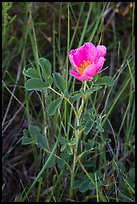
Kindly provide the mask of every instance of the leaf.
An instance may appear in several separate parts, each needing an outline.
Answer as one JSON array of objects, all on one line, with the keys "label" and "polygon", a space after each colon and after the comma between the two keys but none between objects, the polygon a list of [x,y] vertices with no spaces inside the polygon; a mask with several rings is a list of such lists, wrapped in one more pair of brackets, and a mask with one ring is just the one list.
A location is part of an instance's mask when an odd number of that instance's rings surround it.
[{"label": "leaf", "polygon": [[101,181],[101,185],[105,186],[103,185],[109,185],[108,179],[105,179]]},{"label": "leaf", "polygon": [[69,155],[73,155],[73,151],[72,146],[71,148],[68,144],[66,147],[67,152]]},{"label": "leaf", "polygon": [[86,120],[86,121],[91,119],[91,115],[89,113],[85,113],[84,115],[83,113],[83,119]]},{"label": "leaf", "polygon": [[23,136],[22,139],[22,145],[26,145],[31,144],[33,140],[29,137],[25,136]]},{"label": "leaf", "polygon": [[113,86],[115,81],[113,78],[106,76],[101,78],[100,78],[96,80],[94,84],[103,85],[109,86]]},{"label": "leaf", "polygon": [[[73,189],[79,189],[79,191],[83,193],[87,191],[87,190],[91,190],[92,188],[92,190],[96,188],[95,187],[87,177],[86,175],[80,173],[76,173],[76,177],[80,178],[79,179],[75,181],[74,182],[73,187],[72,185]],[[91,176],[94,180],[93,175],[90,174],[90,178]]]},{"label": "leaf", "polygon": [[72,187],[75,191],[75,189],[79,189],[79,187],[81,184],[81,180],[77,180],[75,181],[74,182]]},{"label": "leaf", "polygon": [[77,91],[73,93],[72,93],[70,97],[70,102],[72,103],[78,99],[83,95],[81,92]]},{"label": "leaf", "polygon": [[37,138],[37,144],[40,149],[46,149],[47,147],[46,139],[44,135],[40,134],[39,134]]},{"label": "leaf", "polygon": [[69,98],[69,93],[66,89],[64,92],[64,96],[67,98]]},{"label": "leaf", "polygon": [[63,152],[61,152],[60,155],[61,158],[65,159],[65,161],[69,162],[70,158],[70,155],[65,151]]},{"label": "leaf", "polygon": [[35,140],[37,140],[38,136],[40,133],[40,131],[38,127],[36,126],[30,125],[29,128],[29,132],[31,137]]},{"label": "leaf", "polygon": [[46,78],[51,76],[51,63],[49,62],[50,61],[45,58],[40,58],[39,61],[40,66],[42,70],[42,75],[45,80]]},{"label": "leaf", "polygon": [[29,133],[27,129],[24,129],[23,131],[23,135],[29,137]]},{"label": "leaf", "polygon": [[53,82],[53,81],[52,77],[46,77],[45,75],[44,81],[49,85],[47,86],[51,86]]},{"label": "leaf", "polygon": [[22,144],[23,145],[27,145],[31,143],[32,143],[33,139],[32,141],[32,138],[29,137],[29,134],[27,129],[24,129],[23,131]]},{"label": "leaf", "polygon": [[101,132],[104,132],[104,130],[101,125],[97,125],[96,128],[98,130]]},{"label": "leaf", "polygon": [[48,113],[51,117],[52,116],[54,115],[62,100],[60,97],[59,99],[57,99],[50,103],[49,107],[48,108]]},{"label": "leaf", "polygon": [[94,109],[92,107],[89,111],[89,113],[92,117],[94,113]]},{"label": "leaf", "polygon": [[89,120],[88,122],[87,120],[86,126],[83,132],[85,132],[83,133],[87,135],[89,133],[93,126],[93,122]]},{"label": "leaf", "polygon": [[92,142],[90,139],[86,142],[85,147],[85,148],[88,152],[89,151],[96,149],[94,147],[94,139]]},{"label": "leaf", "polygon": [[82,171],[81,173],[79,172],[75,174],[76,178],[78,178],[82,180],[83,179],[87,178],[87,177]]},{"label": "leaf", "polygon": [[67,144],[63,144],[65,145],[62,145],[60,150],[61,150],[62,153],[64,150],[67,146]]},{"label": "leaf", "polygon": [[60,137],[60,138],[59,142],[64,145],[68,144],[68,142],[69,142],[67,138],[63,137]]},{"label": "leaf", "polygon": [[53,74],[53,78],[55,86],[61,91],[64,93],[65,91],[65,83],[63,77],[59,74],[61,73],[57,73],[57,72]]},{"label": "leaf", "polygon": [[125,179],[125,185],[126,183],[127,187],[132,188],[133,187],[134,189],[134,186],[135,182],[129,177]]},{"label": "leaf", "polygon": [[33,68],[28,68],[26,71],[24,68],[23,73],[24,75],[28,77],[35,78],[40,78],[39,74],[37,70]]},{"label": "leaf", "polygon": [[29,79],[26,83],[25,86],[28,91],[35,90],[41,91],[42,90],[48,87],[48,84],[44,82],[40,79],[36,78],[31,78],[33,79]]},{"label": "leaf", "polygon": [[65,160],[66,159],[62,158],[60,160],[59,159],[57,163],[58,167],[58,168],[62,169],[65,165]]},{"label": "leaf", "polygon": [[111,141],[111,139],[110,138],[106,138],[105,137],[104,142],[105,145],[110,143]]},{"label": "leaf", "polygon": [[61,152],[65,149],[69,141],[64,137],[60,137],[60,143],[62,144],[61,148]]},{"label": "leaf", "polygon": [[71,146],[77,145],[76,144],[76,143],[75,139],[71,139],[71,141],[67,144]]},{"label": "leaf", "polygon": [[50,168],[55,166],[56,164],[56,158],[53,154],[52,156],[48,164],[47,163],[47,168]]},{"label": "leaf", "polygon": [[87,96],[88,96],[92,94],[94,92],[102,88],[102,86],[100,86],[96,85],[96,86],[90,88],[83,93]]},{"label": "leaf", "polygon": [[42,76],[45,82],[47,82],[48,85],[51,85],[53,82],[53,80],[51,76],[51,63],[49,62],[50,61],[44,58],[40,58],[39,61],[40,66],[42,71]]},{"label": "leaf", "polygon": [[88,190],[89,190],[90,184],[91,183],[88,178],[87,180],[83,181],[80,186],[79,188],[80,192],[84,193],[85,192]]},{"label": "leaf", "polygon": [[135,181],[135,168],[131,168],[129,171],[129,174],[133,181]]},{"label": "leaf", "polygon": [[123,163],[119,163],[118,165],[119,169],[123,172],[125,172],[125,167]]},{"label": "leaf", "polygon": [[83,119],[87,121],[88,120],[94,120],[95,118],[95,114],[92,108],[89,110],[88,109],[88,113],[83,114]]}]

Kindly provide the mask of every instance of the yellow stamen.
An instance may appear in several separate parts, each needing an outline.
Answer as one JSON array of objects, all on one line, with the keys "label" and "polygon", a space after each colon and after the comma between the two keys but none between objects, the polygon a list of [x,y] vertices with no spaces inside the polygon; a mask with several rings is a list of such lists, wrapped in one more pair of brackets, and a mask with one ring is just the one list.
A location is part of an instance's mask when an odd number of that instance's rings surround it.
[{"label": "yellow stamen", "polygon": [[85,61],[83,61],[83,65],[82,63],[78,68],[80,76],[81,75],[82,75],[86,67],[92,63],[88,60],[88,61],[83,60]]}]

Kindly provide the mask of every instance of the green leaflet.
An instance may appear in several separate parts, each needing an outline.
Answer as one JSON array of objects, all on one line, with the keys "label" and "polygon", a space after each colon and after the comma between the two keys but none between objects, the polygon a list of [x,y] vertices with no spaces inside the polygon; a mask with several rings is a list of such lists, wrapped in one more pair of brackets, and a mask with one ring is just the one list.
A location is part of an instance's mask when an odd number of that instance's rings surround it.
[{"label": "green leaflet", "polygon": [[23,73],[24,75],[28,77],[35,78],[40,78],[38,71],[34,68],[28,68],[26,71],[24,68]]},{"label": "green leaflet", "polygon": [[113,78],[106,76],[101,78],[100,78],[96,80],[94,84],[103,85],[109,86],[113,86],[115,81]]},{"label": "green leaflet", "polygon": [[59,99],[57,99],[51,102],[48,108],[48,113],[51,117],[52,116],[54,115],[62,100],[60,97]]},{"label": "green leaflet", "polygon": [[61,73],[57,73],[57,72],[53,74],[53,78],[55,86],[62,92],[64,93],[65,91],[65,83],[63,77],[59,74]]},{"label": "green leaflet", "polygon": [[44,83],[41,79],[35,78],[31,78],[33,79],[29,79],[25,84],[26,89],[29,91],[34,90],[38,90],[39,91],[43,90],[48,87],[48,85],[45,81]]},{"label": "green leaflet", "polygon": [[43,78],[48,77],[52,76],[51,75],[51,63],[49,62],[50,61],[45,58],[40,58],[39,61],[40,66],[42,70],[42,74]]},{"label": "green leaflet", "polygon": [[51,76],[51,63],[49,62],[50,61],[44,58],[40,58],[39,60],[39,64],[41,68],[42,72],[42,76],[45,82],[47,82],[47,84],[51,85],[53,81],[53,80]]}]

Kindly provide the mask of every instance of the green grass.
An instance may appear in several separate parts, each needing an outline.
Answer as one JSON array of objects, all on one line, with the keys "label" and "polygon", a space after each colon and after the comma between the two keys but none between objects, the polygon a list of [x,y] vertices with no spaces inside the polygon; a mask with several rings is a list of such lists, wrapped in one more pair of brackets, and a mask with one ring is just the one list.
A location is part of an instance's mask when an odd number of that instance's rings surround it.
[{"label": "green grass", "polygon": [[[67,2],[56,2],[52,3],[30,2],[11,3],[3,2],[2,5],[2,75],[2,116],[3,150],[2,154],[3,168],[3,179],[2,183],[3,197],[3,202],[11,201],[46,202],[66,202],[70,201],[93,202],[115,202],[120,201],[125,202],[134,202],[135,198],[134,170],[135,164],[135,81],[134,20],[134,15],[135,3],[133,2]],[[105,45],[107,49],[106,61],[103,69],[98,77],[111,76],[116,81],[113,87],[105,87],[94,92],[88,100],[77,99],[74,104],[75,110],[80,112],[79,106],[84,113],[88,113],[91,108],[95,110],[95,115],[99,114],[102,119],[102,125],[104,132],[97,131],[94,127],[87,135],[81,134],[81,142],[73,160],[73,155],[67,157],[61,150],[61,146],[58,140],[60,136],[69,140],[73,138],[77,139],[74,129],[77,122],[75,116],[74,109],[70,103],[64,97],[63,102],[54,116],[50,117],[47,112],[49,104],[57,98],[56,92],[49,89],[39,92],[40,91],[29,92],[25,90],[24,85],[26,78],[22,75],[23,68],[28,68],[35,65],[40,74],[38,62],[39,57],[45,57],[51,62],[52,68],[52,73],[59,71],[70,93],[79,90],[83,85],[73,77],[69,75],[70,65],[68,57],[70,50],[81,46],[83,43],[89,41],[96,45],[101,44]],[[40,149],[34,145],[22,146],[21,141],[23,134],[23,126],[25,118],[31,125],[37,126],[45,136],[47,147],[45,151]],[[86,160],[85,145],[88,140],[92,141],[93,149],[87,156],[90,166],[85,165]],[[60,169],[57,163],[66,156],[65,165]],[[87,187],[87,183],[88,178],[92,188],[84,191]],[[91,88],[92,82],[88,81],[86,86]],[[53,165],[53,155],[56,159],[56,165]],[[52,88],[57,90],[53,83]],[[75,183],[75,189],[71,188]]]}]

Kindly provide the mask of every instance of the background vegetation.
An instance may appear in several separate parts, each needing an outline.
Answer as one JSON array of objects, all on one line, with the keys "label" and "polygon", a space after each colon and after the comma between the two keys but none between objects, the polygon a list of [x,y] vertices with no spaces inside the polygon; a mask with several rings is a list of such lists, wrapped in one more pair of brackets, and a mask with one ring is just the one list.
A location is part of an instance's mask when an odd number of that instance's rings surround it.
[{"label": "background vegetation", "polygon": [[[51,63],[53,72],[59,72],[64,78],[66,85],[70,91],[78,90],[81,86],[81,82],[77,81],[68,74],[70,67],[68,56],[69,51],[80,46],[85,42],[91,42],[96,45],[101,44],[107,46],[107,53],[105,65],[99,76],[111,76],[115,81],[113,88],[104,87],[93,94],[90,102],[85,104],[85,113],[90,107],[95,107],[99,115],[102,111],[105,116],[102,125],[104,132],[98,134],[94,141],[94,136],[97,130],[90,131],[88,135],[83,137],[82,142],[87,141],[93,138],[94,144],[92,143],[94,151],[89,155],[88,162],[84,166],[87,172],[94,176],[94,180],[96,184],[96,188],[87,188],[87,178],[84,170],[79,167],[74,188],[74,195],[71,199],[69,195],[70,185],[70,177],[66,167],[61,164],[52,165],[47,168],[42,175],[27,197],[28,202],[41,201],[54,202],[83,201],[100,201],[99,190],[103,193],[104,199],[108,202],[115,202],[119,201],[134,202],[135,188],[134,180],[135,170],[135,136],[134,132],[135,126],[135,82],[134,75],[135,71],[134,40],[134,16],[135,2],[38,2],[3,2],[2,5],[2,198],[3,202],[15,202],[20,201],[31,185],[40,171],[53,148],[56,142],[56,138],[59,133],[69,139],[73,132],[74,117],[70,106],[65,102],[53,117],[49,117],[47,113],[47,107],[57,96],[50,91],[44,93],[45,98],[41,101],[39,96],[39,92],[27,92],[24,88],[25,79],[22,73],[23,69],[30,66],[40,57],[46,57]],[[46,140],[48,147],[48,151],[41,150],[36,145],[23,146],[21,142],[22,141],[23,131],[29,124],[38,126],[41,132],[46,135]],[[57,146],[56,153],[56,157],[60,156],[60,145]],[[101,146],[102,143],[100,138],[105,138],[105,143]],[[78,106],[79,100],[77,100],[75,105]]]}]

